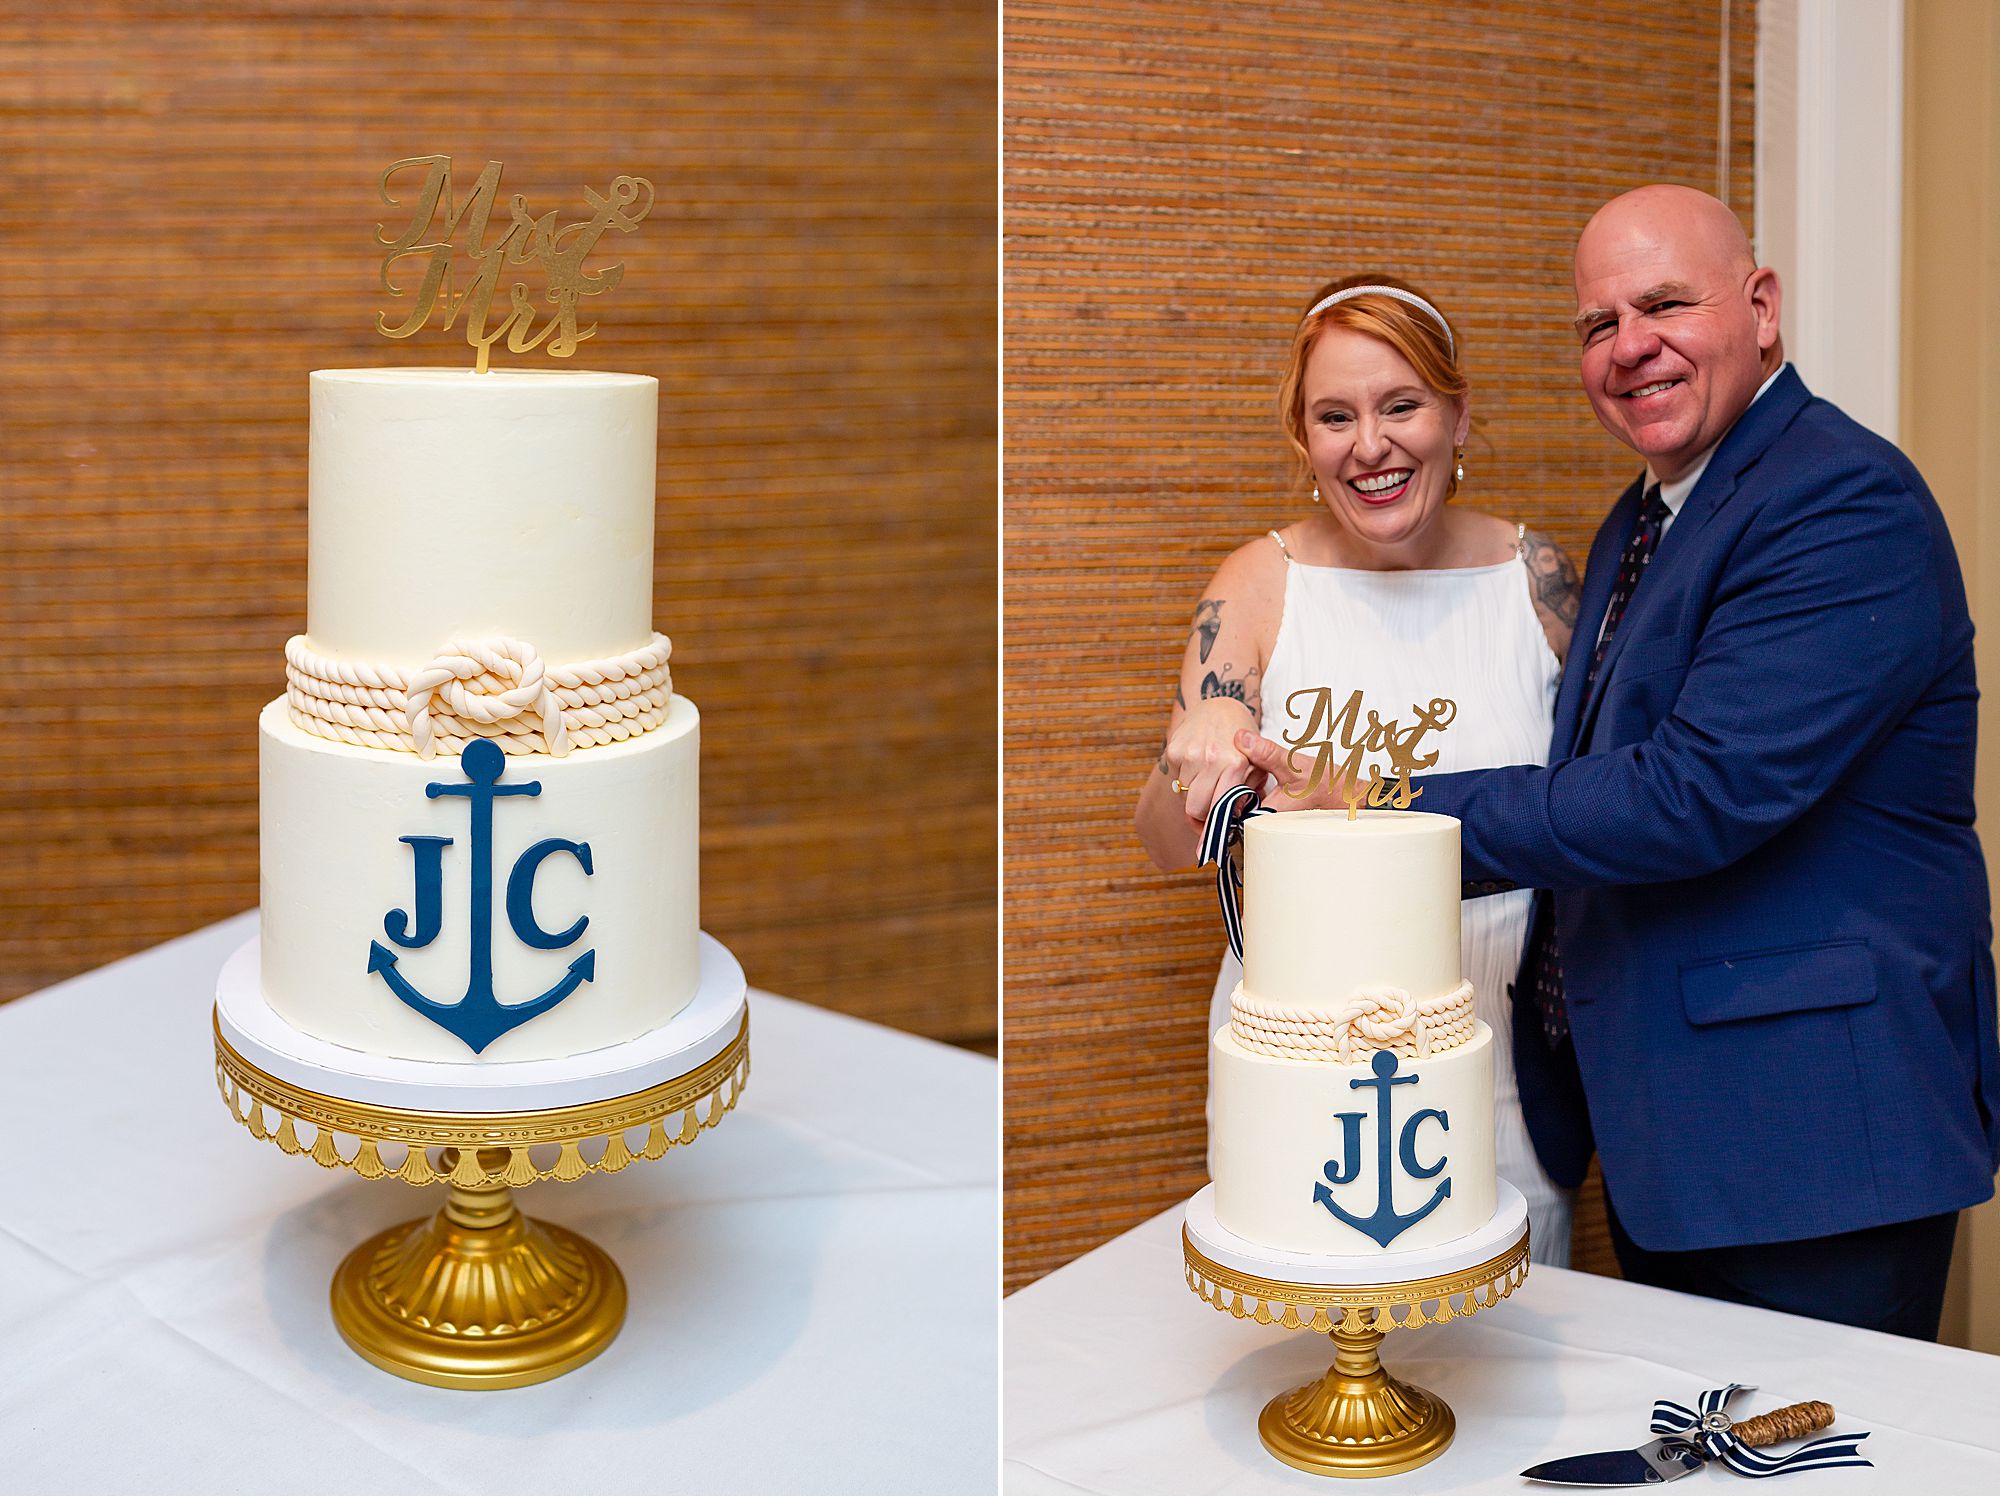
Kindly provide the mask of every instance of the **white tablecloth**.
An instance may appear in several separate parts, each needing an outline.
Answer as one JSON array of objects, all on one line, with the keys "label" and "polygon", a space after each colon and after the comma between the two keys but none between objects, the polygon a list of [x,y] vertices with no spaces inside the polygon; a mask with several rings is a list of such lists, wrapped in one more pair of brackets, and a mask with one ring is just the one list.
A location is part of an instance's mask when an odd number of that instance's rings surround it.
[{"label": "white tablecloth", "polygon": [[[2000,1358],[1538,1266],[1512,1297],[1468,1320],[1388,1334],[1382,1348],[1388,1369],[1444,1396],[1456,1413],[1457,1438],[1440,1459],[1382,1485],[1393,1493],[1553,1491],[1518,1478],[1518,1471],[1552,1457],[1644,1443],[1653,1400],[1665,1396],[1690,1404],[1701,1391],[1739,1381],[1759,1387],[1733,1405],[1739,1416],[1814,1397],[1835,1404],[1838,1431],[1873,1431],[1860,1447],[1877,1468],[1785,1474],[1764,1486],[1712,1466],[1673,1485],[1675,1493],[1766,1490],[1786,1496],[1843,1496],[1847,1492],[1966,1493],[2000,1491]],[[1345,1484],[1291,1470],[1261,1449],[1255,1419],[1272,1395],[1321,1375],[1333,1360],[1329,1338],[1236,1320],[1196,1298],[1185,1285],[1176,1208],[1010,1296],[1004,1310],[1006,1412],[1003,1481],[1007,1496],[1199,1496],[1326,1492]]]},{"label": "white tablecloth", "polygon": [[439,1192],[324,1170],[248,1135],[216,1095],[208,1017],[220,962],[253,928],[246,915],[0,1008],[0,1491],[20,1496],[50,1493],[466,1493],[923,1493],[992,1491],[996,1471],[997,1071],[991,1060],[753,991],[752,1076],[738,1109],[691,1147],[613,1175],[523,1191],[526,1209],[589,1234],[619,1262],[631,1292],[622,1334],[594,1363],[540,1387],[477,1393],[428,1388],[374,1370],[344,1347],[329,1317],[328,1284],[339,1259],[368,1233],[436,1208]]}]

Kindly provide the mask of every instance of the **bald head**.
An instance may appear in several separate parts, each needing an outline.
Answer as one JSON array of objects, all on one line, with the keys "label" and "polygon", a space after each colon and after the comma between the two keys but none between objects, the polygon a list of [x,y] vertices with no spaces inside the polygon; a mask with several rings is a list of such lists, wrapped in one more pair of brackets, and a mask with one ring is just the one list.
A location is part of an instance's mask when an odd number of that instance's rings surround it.
[{"label": "bald head", "polygon": [[1599,419],[1612,434],[1645,457],[1656,475],[1667,482],[1679,476],[1727,432],[1783,357],[1778,331],[1779,289],[1775,273],[1756,265],[1747,236],[1733,211],[1713,196],[1681,185],[1653,184],[1625,193],[1597,210],[1576,243],[1575,272],[1583,383]]},{"label": "bald head", "polygon": [[1735,213],[1717,198],[1693,188],[1670,184],[1652,184],[1624,193],[1597,209],[1579,237],[1576,252],[1579,282],[1587,262],[1596,268],[1601,262],[1669,242],[1682,254],[1745,280],[1756,268],[1749,239]]}]

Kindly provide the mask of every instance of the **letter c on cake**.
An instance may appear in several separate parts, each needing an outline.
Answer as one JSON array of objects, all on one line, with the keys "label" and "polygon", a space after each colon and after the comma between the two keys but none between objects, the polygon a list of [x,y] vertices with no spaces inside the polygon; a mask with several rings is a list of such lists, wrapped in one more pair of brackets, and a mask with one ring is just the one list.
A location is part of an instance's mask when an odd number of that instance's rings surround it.
[{"label": "letter c on cake", "polygon": [[1423,1109],[1413,1114],[1406,1123],[1401,1133],[1398,1150],[1401,1166],[1409,1176],[1419,1179],[1433,1178],[1444,1168],[1448,1160],[1442,1153],[1431,1166],[1423,1167],[1418,1164],[1415,1154],[1416,1131],[1426,1119],[1436,1119],[1442,1131],[1449,1131],[1448,1114],[1438,1109]]},{"label": "letter c on cake", "polygon": [[566,852],[575,858],[586,877],[594,872],[589,844],[573,842],[560,838],[548,838],[531,845],[518,859],[509,875],[506,896],[507,916],[516,935],[525,945],[542,950],[560,950],[579,939],[589,924],[589,916],[580,916],[570,925],[559,932],[551,933],[541,928],[536,920],[532,905],[534,883],[542,861],[558,852]]}]

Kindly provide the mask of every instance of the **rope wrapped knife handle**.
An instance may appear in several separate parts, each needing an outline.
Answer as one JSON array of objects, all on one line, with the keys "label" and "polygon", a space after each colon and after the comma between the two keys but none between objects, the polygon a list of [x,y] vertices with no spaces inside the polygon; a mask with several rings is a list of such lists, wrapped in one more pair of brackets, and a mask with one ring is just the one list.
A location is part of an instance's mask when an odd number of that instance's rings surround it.
[{"label": "rope wrapped knife handle", "polygon": [[1756,1478],[1805,1469],[1872,1466],[1872,1462],[1858,1454],[1858,1444],[1868,1433],[1827,1436],[1778,1457],[1757,1453],[1758,1448],[1830,1427],[1836,1415],[1832,1405],[1818,1401],[1800,1402],[1738,1423],[1729,1419],[1725,1405],[1739,1393],[1754,1389],[1738,1384],[1702,1393],[1696,1409],[1666,1399],[1655,1402],[1651,1427],[1655,1434],[1684,1440],[1708,1458],[1721,1460],[1733,1473]]},{"label": "rope wrapped knife handle", "polygon": [[1200,842],[1198,866],[1216,865],[1217,894],[1230,947],[1240,962],[1243,954],[1241,906],[1241,874],[1229,852],[1242,836],[1242,825],[1254,816],[1273,813],[1272,808],[1258,803],[1258,792],[1246,785],[1236,785],[1219,795],[1210,809]]}]

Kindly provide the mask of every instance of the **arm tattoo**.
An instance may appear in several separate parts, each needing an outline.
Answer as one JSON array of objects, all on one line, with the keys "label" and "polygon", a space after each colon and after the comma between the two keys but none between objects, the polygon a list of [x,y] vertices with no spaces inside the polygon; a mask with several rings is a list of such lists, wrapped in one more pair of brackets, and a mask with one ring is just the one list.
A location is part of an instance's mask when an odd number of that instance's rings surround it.
[{"label": "arm tattoo", "polygon": [[1192,632],[1199,636],[1199,660],[1203,665],[1207,662],[1221,630],[1220,614],[1225,600],[1204,598],[1197,606]]},{"label": "arm tattoo", "polygon": [[1186,703],[1182,686],[1177,681],[1175,693],[1175,706],[1185,711]]},{"label": "arm tattoo", "polygon": [[1538,605],[1567,628],[1573,628],[1579,615],[1580,585],[1576,570],[1566,554],[1548,538],[1531,530],[1526,533],[1524,540],[1524,556],[1530,575],[1534,595]]},{"label": "arm tattoo", "polygon": [[1156,767],[1158,772],[1164,776],[1171,776],[1171,766],[1166,755],[1163,751],[1157,760]]},{"label": "arm tattoo", "polygon": [[1228,697],[1244,704],[1255,715],[1260,712],[1258,672],[1253,668],[1246,670],[1240,675],[1235,674],[1235,667],[1227,662],[1218,662],[1218,669],[1208,672],[1199,687],[1202,700],[1218,697]]}]

